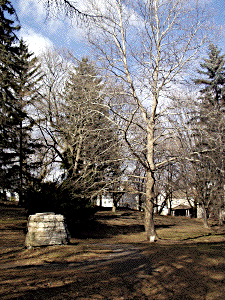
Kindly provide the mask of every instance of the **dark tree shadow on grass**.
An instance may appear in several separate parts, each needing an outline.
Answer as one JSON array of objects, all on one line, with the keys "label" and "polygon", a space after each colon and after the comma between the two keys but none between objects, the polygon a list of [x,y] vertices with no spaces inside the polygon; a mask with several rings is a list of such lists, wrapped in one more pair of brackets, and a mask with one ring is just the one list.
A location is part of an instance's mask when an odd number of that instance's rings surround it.
[{"label": "dark tree shadow on grass", "polygon": [[[2,299],[6,299],[10,294],[12,299],[121,299],[128,299],[181,300],[203,300],[207,299],[220,300],[224,299],[225,287],[224,288],[225,272],[225,243],[216,244],[176,245],[165,246],[153,245],[145,245],[138,250],[132,250],[132,248],[124,248],[120,255],[104,260],[94,260],[76,264],[55,264],[40,268],[30,267],[14,270],[14,277],[8,273],[8,278],[12,280],[11,285],[15,287],[11,294],[5,292]],[[20,283],[22,287],[16,284],[16,278],[20,279]]]},{"label": "dark tree shadow on grass", "polygon": [[[69,228],[72,238],[89,239],[87,238],[101,239],[114,237],[118,235],[125,235],[130,234],[141,233],[145,231],[143,223],[143,217],[140,213],[136,211],[130,212],[123,212],[115,214],[108,212],[104,214],[104,212],[98,215],[93,219],[89,220],[82,224],[75,224]],[[162,221],[161,224],[155,225],[156,229],[163,228],[169,228],[176,225],[171,223],[165,224]],[[118,224],[110,224],[111,220],[112,221]]]}]

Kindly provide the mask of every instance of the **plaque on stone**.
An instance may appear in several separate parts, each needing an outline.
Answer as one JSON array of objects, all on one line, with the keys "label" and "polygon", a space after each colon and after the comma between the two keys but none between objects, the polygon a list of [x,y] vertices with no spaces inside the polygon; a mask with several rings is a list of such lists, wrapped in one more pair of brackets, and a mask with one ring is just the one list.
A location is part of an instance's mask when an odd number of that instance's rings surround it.
[{"label": "plaque on stone", "polygon": [[28,249],[36,246],[40,246],[59,245],[68,244],[70,236],[67,227],[64,216],[59,214],[51,213],[38,213],[29,216],[28,223],[28,230],[25,241],[25,245]]}]

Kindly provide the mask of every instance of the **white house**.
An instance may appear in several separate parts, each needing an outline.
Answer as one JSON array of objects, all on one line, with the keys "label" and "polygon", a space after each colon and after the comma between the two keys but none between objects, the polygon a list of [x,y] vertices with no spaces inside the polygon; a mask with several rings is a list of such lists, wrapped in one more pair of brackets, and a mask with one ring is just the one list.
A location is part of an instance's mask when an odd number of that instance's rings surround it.
[{"label": "white house", "polygon": [[111,195],[107,194],[103,195],[102,195],[98,197],[96,201],[96,205],[99,206],[108,208],[112,208],[113,206],[113,199]]},{"label": "white house", "polygon": [[[163,205],[164,205],[162,210],[161,215],[168,215],[170,211],[172,216],[191,216],[194,204],[194,202],[193,198],[188,197],[185,191],[181,190],[177,190],[172,193],[171,198],[172,199],[167,199],[165,203],[165,195],[163,194],[159,195],[157,200],[158,210]],[[155,208],[155,213],[157,209],[157,208]]]},{"label": "white house", "polygon": [[19,194],[17,192],[13,192],[8,190],[0,190],[1,198],[2,199],[8,201],[14,202],[18,202],[19,200]]}]

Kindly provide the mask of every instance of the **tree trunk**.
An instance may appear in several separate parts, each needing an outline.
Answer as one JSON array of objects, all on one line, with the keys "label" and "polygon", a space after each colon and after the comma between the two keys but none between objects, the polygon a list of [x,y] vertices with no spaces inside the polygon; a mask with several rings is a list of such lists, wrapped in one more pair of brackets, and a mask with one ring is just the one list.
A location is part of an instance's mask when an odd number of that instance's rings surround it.
[{"label": "tree trunk", "polygon": [[114,203],[113,202],[112,211],[114,214],[116,211],[116,207]]},{"label": "tree trunk", "polygon": [[142,205],[141,194],[138,194],[137,197],[137,207],[138,211],[141,211],[142,209]]},{"label": "tree trunk", "polygon": [[22,205],[23,201],[23,127],[22,120],[20,120],[20,130],[19,134],[20,134],[19,138],[20,138],[19,161],[19,200],[18,205]]},{"label": "tree trunk", "polygon": [[171,204],[171,200],[169,197],[168,202],[168,214],[166,215],[171,216],[172,210],[171,211],[172,202]]},{"label": "tree trunk", "polygon": [[[158,93],[154,91],[153,95],[153,99],[152,110],[150,120],[146,120],[148,124],[147,129],[147,161],[148,167],[146,177],[146,195],[145,218],[145,229],[147,236],[147,240],[153,243],[156,239],[156,234],[153,217],[154,215],[154,200],[155,196],[154,192],[155,182],[154,174],[155,170],[154,155],[154,143],[155,121],[156,111],[158,100]],[[157,77],[157,74],[154,75],[156,81]],[[156,91],[156,86],[154,86],[154,90]]]},{"label": "tree trunk", "polygon": [[77,174],[78,167],[78,163],[80,159],[81,155],[81,150],[83,142],[83,135],[81,134],[81,130],[80,128],[78,133],[79,135],[79,141],[75,159],[74,170],[73,169],[74,174]]},{"label": "tree trunk", "polygon": [[145,215],[145,229],[147,236],[147,240],[151,242],[154,242],[156,239],[156,234],[154,222],[153,218],[154,212],[154,189],[155,181],[154,177],[153,172],[152,172],[148,170],[147,172],[146,189],[146,196]]},{"label": "tree trunk", "polygon": [[203,224],[204,228],[209,228],[208,219],[207,214],[207,210],[205,206],[203,204],[202,206],[202,214]]},{"label": "tree trunk", "polygon": [[156,196],[155,199],[155,213],[158,214],[159,214],[158,201],[158,196]]},{"label": "tree trunk", "polygon": [[219,226],[223,226],[224,225],[223,221],[224,221],[223,217],[223,213],[222,208],[219,208],[218,215],[219,222]]},{"label": "tree trunk", "polygon": [[102,194],[100,194],[99,197],[99,207],[103,208],[102,207]]}]

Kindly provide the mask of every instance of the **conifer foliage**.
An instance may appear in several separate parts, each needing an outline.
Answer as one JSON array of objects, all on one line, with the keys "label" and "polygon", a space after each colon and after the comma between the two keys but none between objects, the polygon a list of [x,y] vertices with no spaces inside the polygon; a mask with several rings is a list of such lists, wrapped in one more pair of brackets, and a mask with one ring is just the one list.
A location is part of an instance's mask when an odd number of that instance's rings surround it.
[{"label": "conifer foliage", "polygon": [[202,86],[202,88],[200,91],[202,95],[202,102],[203,106],[210,108],[209,109],[213,108],[214,109],[222,109],[224,105],[225,97],[225,54],[223,55],[220,54],[221,52],[216,45],[210,44],[209,49],[208,58],[205,58],[203,63],[200,64],[201,68],[202,69],[197,72],[205,77],[195,80],[195,83]]},{"label": "conifer foliage", "polygon": [[221,218],[221,211],[224,205],[224,188],[225,180],[224,176],[225,166],[225,140],[224,136],[225,132],[225,121],[224,117],[225,101],[225,55],[221,55],[219,50],[215,45],[211,44],[209,48],[208,58],[204,59],[202,64],[200,64],[201,68],[198,72],[202,77],[196,80],[195,83],[200,86],[200,95],[197,107],[198,115],[195,126],[196,132],[196,151],[199,153],[196,158],[197,163],[195,163],[196,175],[195,185],[199,199],[199,201],[202,205],[205,216],[205,226],[207,226],[206,218],[207,212],[210,206],[213,206],[214,212],[216,214]]},{"label": "conifer foliage", "polygon": [[[54,154],[49,156],[49,163],[55,164],[59,172],[59,165],[60,169],[55,187],[57,195],[49,201],[52,210],[62,213],[66,216],[68,224],[72,224],[78,220],[87,217],[89,213],[93,212],[94,205],[98,195],[100,196],[105,192],[112,192],[114,181],[117,181],[120,174],[120,160],[121,156],[119,145],[119,139],[116,133],[116,128],[109,120],[109,111],[106,105],[107,87],[100,75],[97,68],[94,63],[85,58],[80,61],[75,63],[65,64],[66,68],[64,68],[64,59],[59,63],[59,53],[53,52],[49,52],[41,63],[45,73],[43,81],[47,83],[43,86],[45,98],[44,96],[38,107],[41,116],[39,124],[45,141],[45,149],[47,154]],[[46,202],[40,205],[40,200],[35,203],[31,203],[30,209],[37,211],[46,211]],[[61,84],[56,84],[58,79]],[[65,78],[63,72],[67,72]]]},{"label": "conifer foliage", "polygon": [[64,116],[60,118],[61,122],[60,126],[63,140],[64,140],[64,149],[62,155],[62,160],[63,166],[66,172],[65,184],[69,184],[70,189],[73,193],[73,197],[78,198],[82,197],[85,190],[85,197],[90,199],[102,192],[109,189],[112,181],[112,176],[119,167],[120,163],[118,162],[119,154],[118,141],[115,132],[115,128],[107,118],[108,112],[105,105],[105,97],[104,84],[95,67],[87,58],[83,58],[76,67],[73,68],[66,84],[65,91],[63,98],[65,102],[64,109],[62,112]]},{"label": "conifer foliage", "polygon": [[11,167],[13,165],[17,155],[13,149],[17,142],[17,137],[13,126],[19,126],[18,110],[17,112],[16,101],[14,94],[16,89],[15,74],[17,66],[16,67],[15,60],[16,56],[19,52],[19,48],[16,44],[18,41],[16,34],[20,27],[17,23],[17,17],[14,8],[8,0],[0,0],[0,20],[1,24],[0,29],[0,73],[1,77],[0,86],[0,148],[1,182],[1,188],[7,188],[9,184],[9,176],[12,180],[12,175],[9,175]]},{"label": "conifer foliage", "polygon": [[0,0],[0,20],[1,24],[0,29],[0,74],[1,78],[0,83],[0,166],[1,170],[0,181],[0,188],[2,191],[7,190],[19,192],[21,202],[25,181],[30,181],[32,165],[29,161],[29,155],[32,154],[37,146],[36,142],[31,137],[31,133],[34,122],[28,114],[27,109],[37,95],[34,88],[40,78],[40,75],[36,66],[36,61],[29,52],[27,47],[22,40],[18,41],[17,33],[20,28],[16,13],[10,1],[6,0]]}]

